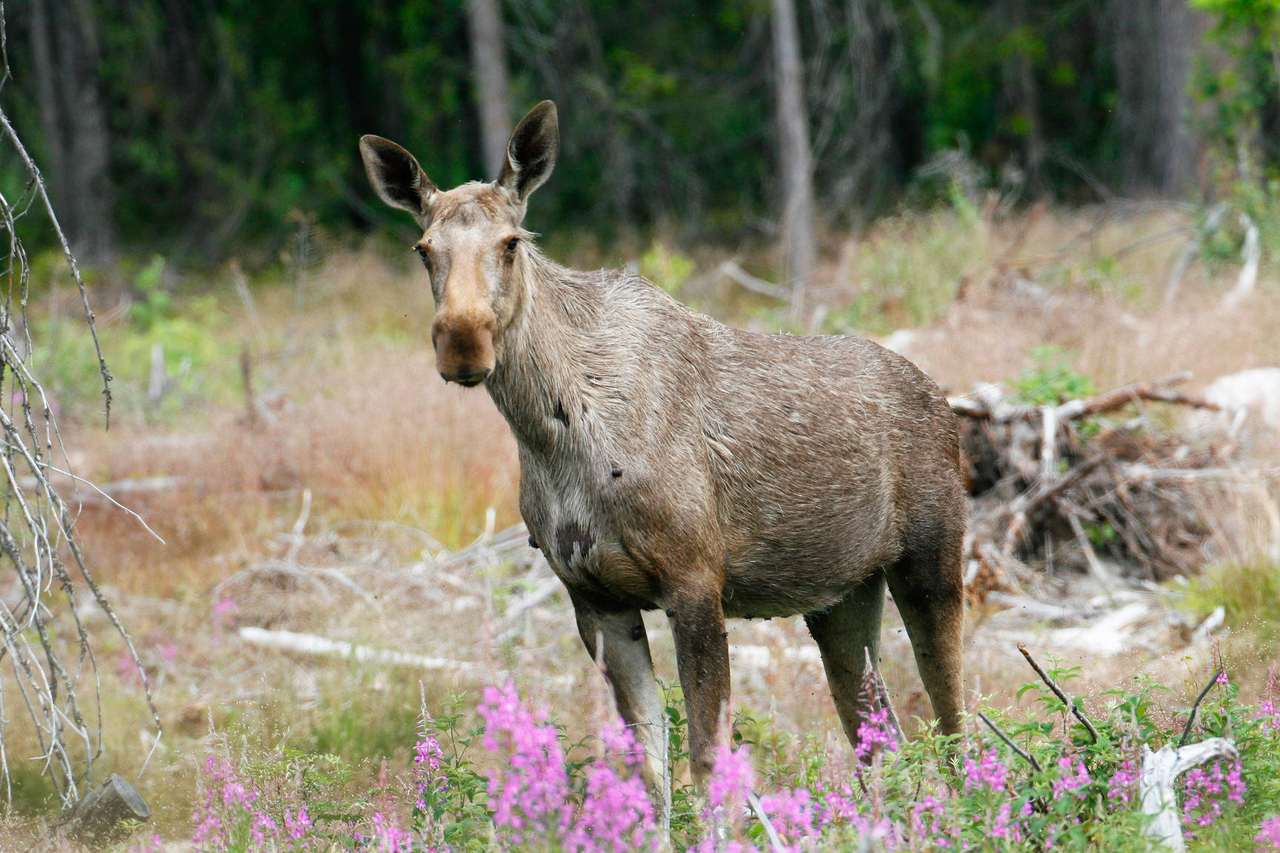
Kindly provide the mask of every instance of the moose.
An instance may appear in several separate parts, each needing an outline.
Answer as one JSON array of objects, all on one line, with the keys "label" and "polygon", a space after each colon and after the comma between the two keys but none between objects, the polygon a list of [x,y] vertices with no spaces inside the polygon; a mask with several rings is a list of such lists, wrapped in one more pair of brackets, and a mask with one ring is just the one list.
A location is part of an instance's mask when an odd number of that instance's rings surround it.
[{"label": "moose", "polygon": [[967,514],[954,416],[938,386],[909,361],[862,337],[762,334],[730,328],[685,306],[646,279],[623,271],[579,272],[545,259],[522,224],[530,196],[550,177],[559,153],[559,124],[555,104],[543,100],[516,125],[496,181],[438,190],[408,150],[376,135],[362,136],[359,149],[373,189],[386,204],[413,214],[424,234],[413,246],[426,266],[436,308],[431,334],[438,371],[446,382],[485,386],[518,441],[521,512],[531,536],[567,589],[582,641],[604,670],[621,716],[646,751],[642,771],[661,817],[668,818],[671,800],[666,724],[641,611],[662,610],[670,623],[686,705],[691,777],[702,791],[729,733],[730,672],[725,618],[803,616],[819,650],[843,730],[854,745],[867,711],[863,674],[878,652],[886,584],[905,624],[921,678],[943,733],[961,729],[963,602],[961,555]]}]

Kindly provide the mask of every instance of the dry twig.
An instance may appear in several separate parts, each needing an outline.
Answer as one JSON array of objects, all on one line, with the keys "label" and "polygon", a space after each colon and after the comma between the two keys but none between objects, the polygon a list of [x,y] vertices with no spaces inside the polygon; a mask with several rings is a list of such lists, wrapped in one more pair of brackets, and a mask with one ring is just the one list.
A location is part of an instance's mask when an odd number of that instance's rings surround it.
[{"label": "dry twig", "polygon": [[1029,652],[1024,644],[1020,642],[1017,646],[1018,649],[1034,670],[1086,729],[1089,733],[1094,743],[1098,741],[1099,735],[1093,724],[1077,706],[1074,701],[1038,663]]},{"label": "dry twig", "polygon": [[1221,667],[1215,669],[1212,677],[1202,690],[1191,707],[1187,721],[1178,744],[1178,748],[1185,746],[1189,737],[1200,706],[1203,701],[1212,688],[1217,684],[1224,671]]},{"label": "dry twig", "polygon": [[1030,764],[1036,772],[1041,772],[1043,768],[1036,759],[1020,747],[1005,733],[983,712],[978,712],[979,719],[1017,755]]}]

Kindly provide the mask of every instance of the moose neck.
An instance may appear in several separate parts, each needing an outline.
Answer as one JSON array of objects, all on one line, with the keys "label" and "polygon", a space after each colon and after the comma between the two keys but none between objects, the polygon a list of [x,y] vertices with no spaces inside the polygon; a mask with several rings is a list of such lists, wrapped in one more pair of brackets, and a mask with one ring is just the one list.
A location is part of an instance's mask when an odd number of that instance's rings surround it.
[{"label": "moose neck", "polygon": [[600,350],[592,345],[601,317],[601,282],[608,273],[583,273],[560,267],[531,249],[519,267],[521,299],[515,317],[504,333],[497,365],[485,384],[492,398],[521,443],[531,447],[561,444],[567,428],[581,411],[585,400],[592,392],[590,382]]}]

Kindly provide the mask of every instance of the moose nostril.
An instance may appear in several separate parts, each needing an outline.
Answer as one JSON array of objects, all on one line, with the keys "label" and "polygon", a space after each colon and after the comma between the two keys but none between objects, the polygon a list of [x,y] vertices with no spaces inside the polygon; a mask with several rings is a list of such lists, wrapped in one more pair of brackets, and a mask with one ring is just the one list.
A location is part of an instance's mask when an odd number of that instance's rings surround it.
[{"label": "moose nostril", "polygon": [[441,376],[447,382],[455,382],[465,387],[472,387],[479,384],[487,378],[492,372],[492,368],[485,368],[478,371],[472,371],[458,372],[451,374],[441,371]]}]

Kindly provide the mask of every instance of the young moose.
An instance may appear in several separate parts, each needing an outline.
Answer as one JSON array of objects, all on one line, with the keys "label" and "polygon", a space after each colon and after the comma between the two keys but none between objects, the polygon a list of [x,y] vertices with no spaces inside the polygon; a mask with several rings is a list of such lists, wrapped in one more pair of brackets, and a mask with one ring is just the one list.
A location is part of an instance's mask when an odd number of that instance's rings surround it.
[{"label": "young moose", "polygon": [[516,126],[498,180],[439,191],[404,148],[373,135],[359,141],[366,171],[378,195],[389,205],[411,212],[425,231],[414,247],[426,265],[437,309],[431,335],[441,377],[470,387],[483,382],[517,438],[521,470],[520,509],[533,538],[569,591],[582,641],[594,659],[602,660],[620,713],[645,748],[645,778],[665,819],[670,804],[665,717],[653,674],[642,610],[662,609],[670,621],[686,703],[693,779],[703,787],[718,747],[726,742],[730,676],[724,618],[803,615],[822,655],[831,692],[847,737],[855,743],[864,711],[861,701],[865,660],[876,660],[886,582],[905,623],[922,679],[943,732],[960,729],[962,610],[961,548],[966,518],[954,417],[938,387],[908,361],[862,338],[765,335],[728,328],[683,306],[646,280],[621,271],[579,272],[559,267],[541,255],[521,226],[529,196],[552,174],[560,144],[556,107],[544,100]]}]

